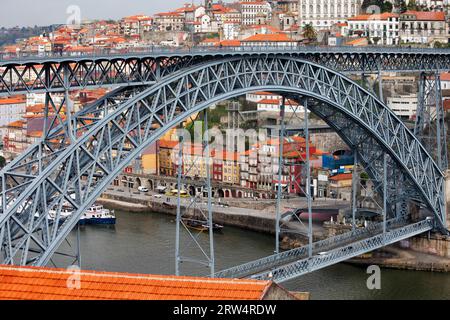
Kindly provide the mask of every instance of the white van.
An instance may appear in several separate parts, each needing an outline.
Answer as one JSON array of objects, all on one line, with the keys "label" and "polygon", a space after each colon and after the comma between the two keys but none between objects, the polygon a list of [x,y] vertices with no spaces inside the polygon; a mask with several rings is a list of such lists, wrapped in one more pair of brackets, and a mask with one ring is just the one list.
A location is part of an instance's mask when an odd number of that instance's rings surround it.
[{"label": "white van", "polygon": [[149,192],[148,188],[141,186],[139,186],[138,189],[139,192]]}]

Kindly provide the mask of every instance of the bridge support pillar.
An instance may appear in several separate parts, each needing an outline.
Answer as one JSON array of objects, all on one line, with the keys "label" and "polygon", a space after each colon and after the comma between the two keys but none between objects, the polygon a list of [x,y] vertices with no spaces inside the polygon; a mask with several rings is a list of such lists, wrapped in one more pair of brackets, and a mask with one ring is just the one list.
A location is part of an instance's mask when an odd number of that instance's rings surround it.
[{"label": "bridge support pillar", "polygon": [[[283,96],[280,111],[281,122],[278,139],[279,137],[278,177],[276,203],[276,226],[275,224],[276,236],[275,252],[277,255],[280,251],[280,238],[285,234],[289,234],[303,238],[307,237],[312,249],[313,238],[312,219],[312,202],[313,196],[311,180],[309,131],[308,108],[308,103],[307,98],[302,99],[301,105],[294,106],[289,104],[291,111],[289,119],[286,119],[286,100]],[[301,119],[304,123],[304,134],[306,145],[299,147],[296,142],[290,143],[289,148],[290,153],[295,153],[296,163],[285,164],[284,153],[284,144],[295,140],[287,139],[286,122],[294,120],[293,118]],[[283,194],[292,192],[305,195],[307,202],[307,208],[296,208],[288,212],[282,212],[282,206]],[[300,218],[301,214],[307,210],[308,216],[308,227]],[[289,166],[289,171],[285,171],[286,166]]]},{"label": "bridge support pillar", "polygon": [[419,95],[418,106],[416,114],[416,121],[414,133],[424,145],[435,160],[439,167],[443,170],[448,170],[448,161],[446,137],[446,133],[447,129],[445,121],[445,116],[443,106],[441,85],[440,76],[440,71],[432,73],[421,72],[419,82]]},{"label": "bridge support pillar", "polygon": [[309,139],[310,141],[309,128],[308,101],[308,100],[306,97],[303,104],[305,115],[304,124],[305,122],[305,131],[306,153],[306,194],[308,206],[308,241],[309,239],[308,254],[311,258],[313,254],[313,242],[314,242],[313,238],[312,215],[312,202],[311,181],[311,177],[310,154],[310,146]]},{"label": "bridge support pillar", "polygon": [[356,149],[353,151],[354,155],[354,162],[352,180],[352,231],[355,231],[356,227],[356,223],[357,203],[357,197],[359,180],[358,173],[359,175],[358,164],[358,154]]},{"label": "bridge support pillar", "polygon": [[279,144],[278,175],[277,192],[276,215],[276,227],[275,225],[276,231],[276,238],[275,253],[278,254],[280,250],[281,222],[281,209],[282,191],[283,185],[282,187],[283,167],[283,160],[285,133],[285,104],[286,100],[285,97],[282,97],[282,102],[280,107],[281,127],[279,135]]},{"label": "bridge support pillar", "polygon": [[383,160],[383,236],[384,242],[386,238],[387,226],[387,222],[388,198],[387,200],[388,194],[388,189],[387,191],[388,185],[388,176],[387,169],[388,171],[387,165],[388,155],[384,153]]}]

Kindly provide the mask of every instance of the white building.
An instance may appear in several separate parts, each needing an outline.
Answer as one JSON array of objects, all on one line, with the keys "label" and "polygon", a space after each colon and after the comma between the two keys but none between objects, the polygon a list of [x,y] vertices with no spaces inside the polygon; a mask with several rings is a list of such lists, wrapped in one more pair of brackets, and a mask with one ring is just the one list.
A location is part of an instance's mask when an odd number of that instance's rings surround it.
[{"label": "white building", "polygon": [[[279,113],[281,111],[282,97],[281,99],[280,95],[278,99],[263,99],[257,102],[257,111],[262,112],[275,112]],[[292,100],[288,99],[286,99],[285,104],[285,112],[288,113],[296,113],[300,115],[304,114],[304,108],[296,102]]]},{"label": "white building", "polygon": [[312,24],[317,30],[325,29],[329,29],[334,25],[338,23],[345,23],[349,18],[360,14],[362,0],[299,0],[301,4],[299,7],[299,18],[300,22],[298,24],[303,27],[308,24]]},{"label": "white building", "polygon": [[24,96],[16,96],[12,97],[4,98],[0,99],[0,127],[4,127],[10,123],[20,120],[26,111],[26,100]]},{"label": "white building", "polygon": [[246,100],[250,102],[256,103],[264,99],[271,99],[269,100],[280,99],[281,97],[282,96],[273,93],[260,91],[261,92],[248,93],[246,96]]},{"label": "white building", "polygon": [[442,90],[446,90],[450,89],[450,73],[442,73],[440,76],[441,84],[441,88]]},{"label": "white building", "polygon": [[390,13],[382,13],[384,14],[363,15],[359,15],[348,19],[348,27],[351,35],[356,35],[370,38],[371,42],[378,45],[395,45],[399,43],[399,15]]},{"label": "white building", "polygon": [[184,28],[185,20],[185,16],[183,12],[162,12],[164,13],[159,13],[155,14],[154,18],[154,22],[158,27],[160,31],[182,31]]},{"label": "white building", "polygon": [[242,25],[252,25],[256,24],[258,15],[262,14],[266,16],[266,21],[271,20],[272,8],[268,1],[258,0],[244,0],[240,2],[240,6],[242,18]]},{"label": "white building", "polygon": [[[449,5],[449,0],[415,0],[416,5],[421,6],[428,8],[442,8],[445,6]],[[404,2],[408,5],[411,1],[412,0],[407,0]]]},{"label": "white building", "polygon": [[448,42],[446,17],[444,12],[429,12],[407,11],[400,15],[400,38],[401,42],[406,43],[425,44],[429,44],[437,41],[445,43]]},{"label": "white building", "polygon": [[391,97],[387,98],[387,104],[389,108],[393,111],[400,117],[404,119],[411,119],[416,113],[418,102],[418,98],[416,93],[412,94],[406,95],[398,95]]},{"label": "white building", "polygon": [[231,21],[227,21],[223,23],[222,27],[223,35],[223,39],[226,40],[234,40],[238,39],[240,30],[241,23]]}]

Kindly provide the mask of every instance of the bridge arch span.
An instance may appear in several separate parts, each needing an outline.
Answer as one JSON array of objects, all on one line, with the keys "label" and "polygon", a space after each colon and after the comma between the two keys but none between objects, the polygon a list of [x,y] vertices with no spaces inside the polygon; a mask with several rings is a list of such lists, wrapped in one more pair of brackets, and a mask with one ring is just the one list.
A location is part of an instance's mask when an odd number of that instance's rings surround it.
[{"label": "bridge arch span", "polygon": [[[84,212],[122,171],[126,166],[150,145],[187,117],[206,108],[214,103],[251,92],[263,90],[277,92],[308,103],[308,108],[331,125],[348,144],[358,152],[359,158],[375,181],[380,181],[382,176],[382,158],[386,152],[389,156],[389,177],[399,177],[399,181],[390,180],[389,187],[392,194],[401,181],[403,193],[423,203],[436,217],[441,226],[445,226],[444,181],[443,174],[426,150],[395,114],[373,95],[343,75],[314,63],[290,57],[269,55],[265,56],[234,57],[219,59],[176,72],[166,77],[152,87],[125,88],[116,90],[100,101],[84,109],[73,117],[72,128],[66,123],[56,126],[50,133],[47,140],[31,148],[28,155],[22,157],[2,171],[2,203],[3,211],[0,217],[0,262],[4,263],[45,265]],[[67,201],[75,210],[61,225],[48,223],[47,211],[51,209],[59,210]],[[38,164],[31,160],[43,148],[39,146],[59,139],[59,143],[53,145],[52,156],[42,157]],[[70,144],[66,142],[69,130],[74,130],[75,141]],[[17,173],[17,168],[26,168],[27,174],[22,176]],[[93,179],[94,173],[103,172],[100,178]],[[68,196],[68,190],[73,190],[73,196]],[[14,194],[14,201],[8,200]]]}]

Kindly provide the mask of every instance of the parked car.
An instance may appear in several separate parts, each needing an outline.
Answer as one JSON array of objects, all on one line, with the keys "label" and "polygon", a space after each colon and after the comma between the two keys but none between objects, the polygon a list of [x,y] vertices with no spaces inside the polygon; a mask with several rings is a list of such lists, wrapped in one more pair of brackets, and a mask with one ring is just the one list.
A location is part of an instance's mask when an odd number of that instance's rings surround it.
[{"label": "parked car", "polygon": [[148,188],[141,186],[139,186],[138,189],[139,192],[149,192]]}]

